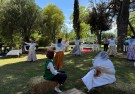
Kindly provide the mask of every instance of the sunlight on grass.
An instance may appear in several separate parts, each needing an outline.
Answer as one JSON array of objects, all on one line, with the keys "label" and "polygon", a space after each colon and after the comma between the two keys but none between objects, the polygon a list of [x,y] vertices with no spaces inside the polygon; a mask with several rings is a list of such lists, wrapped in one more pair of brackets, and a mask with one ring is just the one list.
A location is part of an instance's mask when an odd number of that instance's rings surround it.
[{"label": "sunlight on grass", "polygon": [[[28,94],[28,83],[31,78],[37,76],[42,76],[44,73],[44,69],[45,55],[41,54],[37,54],[38,62],[30,62],[30,63],[26,61],[27,56],[25,55],[20,56],[22,57],[5,57],[0,58],[0,79],[1,77],[0,86],[0,94]],[[88,73],[91,67],[92,67],[92,63],[91,62],[93,58],[94,57],[96,56],[98,52],[94,52],[82,54],[82,56],[76,56],[72,55],[68,52],[67,52],[65,53],[64,54],[64,66],[63,70],[65,71],[68,76],[68,77],[63,87],[62,88],[63,91],[73,88],[76,88],[84,92],[87,90],[85,85],[78,83],[76,83],[76,80],[83,77],[86,73]],[[135,73],[135,67],[133,67],[133,65],[132,61],[129,61],[123,58],[118,56],[119,57],[110,57],[114,65],[116,70],[117,86],[116,88],[116,86],[112,89],[116,90],[115,89],[122,92],[123,88],[127,88],[124,90],[128,92],[130,91],[129,88],[132,83],[131,91],[135,85],[135,76],[134,71]],[[110,86],[109,88],[103,89],[103,91],[99,93],[93,93],[96,94],[107,94],[111,93],[109,92],[112,88]],[[120,92],[116,94],[132,94],[130,93],[123,93]],[[47,94],[51,94],[53,93],[49,93]],[[114,94],[116,93],[112,93],[110,94]]]},{"label": "sunlight on grass", "polygon": [[9,76],[5,77],[9,79],[13,79],[15,78],[11,75]]},{"label": "sunlight on grass", "polygon": [[83,64],[79,64],[74,67],[79,68],[83,66]]},{"label": "sunlight on grass", "polygon": [[[24,56],[18,57],[16,57],[12,58],[14,57],[10,58],[10,57],[5,59],[1,58],[3,59],[0,59],[0,67],[3,66],[7,64],[13,64],[18,62],[22,62],[27,60],[27,56],[26,55]],[[37,54],[37,59],[41,59],[46,58],[46,56],[41,54]]]}]

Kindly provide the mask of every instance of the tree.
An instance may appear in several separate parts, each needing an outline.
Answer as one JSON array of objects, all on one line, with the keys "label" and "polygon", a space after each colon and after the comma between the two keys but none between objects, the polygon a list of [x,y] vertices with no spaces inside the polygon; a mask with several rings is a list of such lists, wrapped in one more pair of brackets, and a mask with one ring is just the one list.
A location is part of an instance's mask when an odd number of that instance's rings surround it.
[{"label": "tree", "polygon": [[78,0],[74,0],[74,6],[73,19],[73,25],[74,31],[76,32],[76,36],[79,40],[80,36],[79,34],[80,32],[80,26],[79,13],[79,4]]},{"label": "tree", "polygon": [[84,6],[80,6],[79,9],[80,14],[79,12],[80,18],[80,38],[87,39],[89,39],[91,33],[90,29],[90,25],[88,24],[87,23],[87,19],[89,15],[89,9]]},{"label": "tree", "polygon": [[124,40],[127,35],[127,31],[129,20],[128,21],[129,15],[129,7],[130,1],[128,0],[122,0],[124,1],[120,2],[121,3],[120,8],[118,14],[117,21],[117,25],[118,33],[117,31],[118,35],[119,38],[118,39],[117,50],[119,51],[123,51],[123,45],[125,40]]},{"label": "tree", "polygon": [[34,32],[37,28],[39,23],[37,22],[39,21],[40,9],[35,3],[33,0],[22,0],[18,3],[20,3],[20,25],[19,23],[20,27],[20,30],[22,34],[24,41],[28,41],[29,42],[30,37],[33,32],[34,34]]},{"label": "tree", "polygon": [[134,35],[135,37],[135,28],[134,30],[135,26],[135,13],[134,12],[130,12],[129,23],[128,22],[130,30],[127,31],[131,31],[127,33],[131,33],[131,32],[133,33],[129,35],[131,36]]},{"label": "tree", "polygon": [[[89,15],[89,9],[84,6],[80,6],[79,9],[79,13],[80,17],[79,15],[80,26],[79,37],[82,38],[88,39],[90,36],[89,37],[90,33],[90,27],[88,23],[87,25],[87,19]],[[70,19],[72,22],[73,18],[73,14],[71,14]]]},{"label": "tree", "polygon": [[43,28],[44,32],[43,30],[44,36],[46,33],[49,37],[50,35],[51,40],[55,43],[58,35],[62,27],[64,21],[64,17],[63,13],[57,6],[53,4],[50,4],[44,8],[42,12],[44,17],[43,19],[44,21],[44,27]]},{"label": "tree", "polygon": [[110,13],[113,17],[116,16],[117,18],[116,17],[117,21],[117,31],[118,39],[117,50],[119,51],[123,51],[123,46],[125,39],[126,35],[127,37],[127,32],[129,21],[129,13],[130,7],[129,7],[131,3],[130,0],[112,0],[109,4],[108,9]]},{"label": "tree", "polygon": [[107,11],[107,4],[109,3],[102,2],[96,5],[97,6],[92,8],[92,13],[91,10],[89,14],[88,23],[89,23],[91,27],[92,33],[94,32],[97,36],[98,43],[101,44],[101,39],[102,31],[106,31],[106,30],[110,29],[112,21],[112,19],[110,19],[110,16],[108,12]]},{"label": "tree", "polygon": [[6,43],[10,42],[12,45],[16,39],[13,39],[18,37],[14,37],[16,36],[21,36],[19,37],[18,38],[23,38],[24,41],[29,41],[29,39],[31,35],[35,30],[38,27],[36,25],[37,21],[37,16],[38,16],[40,11],[38,6],[35,4],[33,0],[10,0],[5,4],[6,5],[2,7],[2,12],[1,10],[2,15],[0,24],[1,24],[1,33],[3,37],[6,41],[5,41]]},{"label": "tree", "polygon": [[61,30],[63,34],[64,39],[68,40],[68,28],[66,24],[63,24],[62,26],[62,30]]},{"label": "tree", "polygon": [[91,34],[90,29],[90,25],[85,23],[86,22],[81,22],[80,27],[80,32],[81,30],[80,35],[80,37],[84,39],[89,39],[89,38]]},{"label": "tree", "polygon": [[76,35],[76,34],[74,30],[71,30],[71,32],[69,32],[69,40],[74,40],[74,39]]}]

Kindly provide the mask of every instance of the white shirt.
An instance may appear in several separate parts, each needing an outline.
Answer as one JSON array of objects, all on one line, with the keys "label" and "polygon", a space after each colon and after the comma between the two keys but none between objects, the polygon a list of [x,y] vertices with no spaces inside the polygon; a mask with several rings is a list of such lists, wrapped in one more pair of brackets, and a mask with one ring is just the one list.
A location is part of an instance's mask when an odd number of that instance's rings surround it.
[{"label": "white shirt", "polygon": [[114,37],[113,39],[109,39],[109,45],[111,46],[115,46],[117,44],[115,43],[116,39]]},{"label": "white shirt", "polygon": [[75,45],[79,45],[79,40],[75,40]]},{"label": "white shirt", "polygon": [[35,43],[26,43],[26,42],[24,43],[30,46],[29,50],[34,50],[34,49],[37,44]]},{"label": "white shirt", "polygon": [[51,47],[55,47],[56,48],[56,52],[63,51],[64,51],[64,49],[66,45],[64,44],[61,45],[61,47],[58,47],[57,44],[51,44]]},{"label": "white shirt", "polygon": [[57,75],[58,73],[56,69],[55,71],[53,64],[50,62],[47,67],[49,70],[50,68],[50,70],[53,75]]},{"label": "white shirt", "polygon": [[64,51],[64,46],[63,43],[61,47],[56,46],[58,45],[57,44],[55,45],[56,51],[56,52],[63,51]]}]

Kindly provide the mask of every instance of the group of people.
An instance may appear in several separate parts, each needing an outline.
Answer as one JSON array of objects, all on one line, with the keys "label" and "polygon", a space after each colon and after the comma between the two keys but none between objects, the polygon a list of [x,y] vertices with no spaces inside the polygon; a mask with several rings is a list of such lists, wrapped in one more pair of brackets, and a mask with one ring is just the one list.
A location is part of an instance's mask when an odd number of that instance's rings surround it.
[{"label": "group of people", "polygon": [[[112,37],[112,35],[110,39],[108,39],[108,37],[104,38],[103,43],[104,43],[104,51],[108,52],[108,53],[110,56],[114,56],[117,55],[116,42],[117,39]],[[135,60],[135,37],[133,36],[130,39],[127,40],[125,40],[125,43],[128,43],[128,47],[127,47],[127,58],[128,60]],[[108,50],[108,44],[110,46],[109,50]],[[124,45],[123,46],[124,46]],[[123,48],[124,49],[124,48]],[[108,51],[107,51],[108,50]]]},{"label": "group of people", "polygon": [[[107,52],[103,51],[96,56],[93,62],[93,66],[89,72],[83,77],[81,79],[79,78],[84,85],[86,85],[86,86],[89,91],[95,87],[101,86],[103,85],[110,84],[116,81],[115,74],[115,69],[112,62],[111,61],[108,56]],[[47,51],[46,56],[47,58],[44,64],[44,76],[43,74],[44,79],[58,82],[57,86],[54,89],[55,91],[59,93],[62,92],[59,87],[63,85],[67,78],[67,75],[64,70],[63,72],[64,56],[64,52],[66,45],[67,44],[62,42],[62,38],[60,38],[59,40],[58,38],[57,44],[51,44],[51,46],[49,50]],[[29,61],[33,61],[37,60],[36,55],[34,48],[37,44],[33,42],[29,43],[26,42],[24,43],[30,46],[29,51],[28,57],[27,60]],[[76,39],[75,44],[75,46],[71,53],[74,53],[80,55],[81,53],[79,45],[79,41],[80,40]],[[55,47],[55,54],[54,56],[54,52],[53,47]]]},{"label": "group of people", "polygon": [[[110,84],[116,81],[115,74],[115,69],[112,62],[110,61],[108,56],[106,52],[104,51],[101,52],[96,56],[94,61],[93,62],[93,66],[91,70],[83,77],[82,76],[81,81],[85,84],[89,91],[93,88],[96,87],[108,84]],[[67,75],[63,69],[64,55],[63,50],[65,46],[66,45],[62,44],[62,39],[58,39],[58,40],[57,44],[52,44],[50,49],[47,53],[47,55],[46,53],[47,58],[44,65],[45,70],[44,75],[44,79],[58,82],[58,84],[54,89],[55,91],[59,93],[62,92],[59,87],[63,85],[67,78]],[[53,47],[57,48],[56,49],[56,53],[54,56],[54,52],[52,48]],[[73,48],[78,48],[76,47],[80,44],[78,44],[78,41],[77,40],[75,47]]]},{"label": "group of people", "polygon": [[[84,86],[85,84],[88,90],[89,91],[95,87],[101,86],[103,85],[110,84],[116,81],[115,74],[115,69],[112,62],[111,61],[108,57],[107,53],[104,51],[101,52],[96,56],[94,61],[93,62],[93,66],[89,72],[83,77],[79,80],[84,83]],[[65,72],[58,69],[54,66],[57,66],[57,63],[55,62],[54,55],[54,51],[50,50],[49,50],[46,55],[47,56],[47,60],[45,62],[45,66],[44,79],[58,82],[58,84],[54,89],[55,91],[59,93],[62,92],[59,87],[63,85],[67,78],[67,74]]]}]

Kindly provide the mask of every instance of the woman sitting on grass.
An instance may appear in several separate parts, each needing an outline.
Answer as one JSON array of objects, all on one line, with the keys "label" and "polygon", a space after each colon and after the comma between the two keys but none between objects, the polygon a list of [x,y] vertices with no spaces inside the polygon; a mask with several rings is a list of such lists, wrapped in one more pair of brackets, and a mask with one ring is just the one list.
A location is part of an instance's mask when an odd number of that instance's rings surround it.
[{"label": "woman sitting on grass", "polygon": [[108,56],[106,52],[104,51],[103,51],[98,54],[93,62],[93,66],[91,70],[81,79],[86,86],[89,91],[93,88],[95,87],[102,86],[108,84],[110,84],[116,81],[115,74],[115,69],[112,62],[108,59]]},{"label": "woman sitting on grass", "polygon": [[54,89],[54,91],[58,92],[58,93],[62,92],[59,88],[60,85],[64,84],[65,80],[66,80],[67,76],[64,71],[58,71],[54,69],[54,63],[53,59],[54,55],[54,51],[51,50],[47,52],[46,57],[47,55],[47,60],[45,62],[45,68],[44,79],[49,80],[55,81],[59,83],[58,84]]}]

